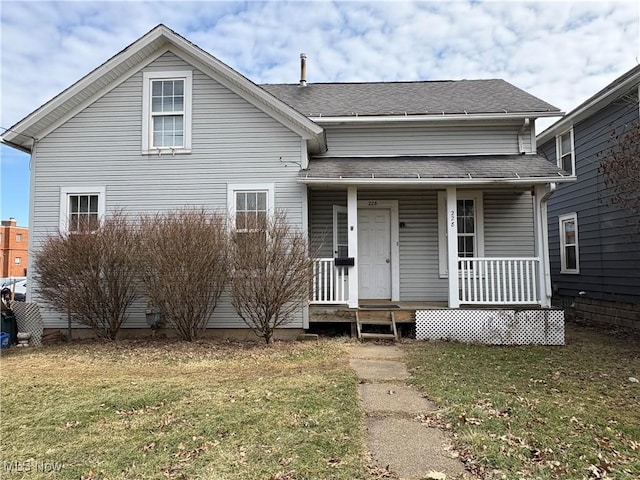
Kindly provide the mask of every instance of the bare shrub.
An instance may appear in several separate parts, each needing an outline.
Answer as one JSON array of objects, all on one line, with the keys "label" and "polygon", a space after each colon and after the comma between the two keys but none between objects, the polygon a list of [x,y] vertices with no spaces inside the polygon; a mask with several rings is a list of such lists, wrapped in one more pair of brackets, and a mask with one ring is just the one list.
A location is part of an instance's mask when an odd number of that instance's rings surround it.
[{"label": "bare shrub", "polygon": [[308,300],[313,268],[313,260],[310,256],[307,238],[305,234],[294,229],[287,221],[283,213],[277,212],[272,220],[256,220],[249,231],[235,231],[232,236],[231,248],[232,252],[232,266],[231,291],[232,303],[237,313],[254,332],[268,343],[272,343],[274,329],[287,324],[293,319],[293,314]]},{"label": "bare shrub", "polygon": [[174,327],[181,338],[188,341],[196,340],[204,331],[228,280],[228,238],[225,215],[201,211],[181,211],[141,218],[141,252],[139,258],[144,289],[152,305],[160,310],[170,325]]},{"label": "bare shrub", "polygon": [[61,312],[68,313],[74,321],[91,327],[98,337],[114,340],[120,328],[127,318],[127,310],[139,295],[135,287],[137,239],[136,231],[123,214],[119,212],[104,219],[94,232],[87,227],[73,233],[60,233],[45,240],[34,262],[35,277],[39,286],[39,293],[52,307]]},{"label": "bare shrub", "polygon": [[617,207],[628,211],[636,217],[636,227],[640,228],[640,121],[621,132],[615,130],[610,137],[611,148],[603,153],[600,165],[600,169],[604,175],[605,183],[611,195],[608,199],[609,203]]}]

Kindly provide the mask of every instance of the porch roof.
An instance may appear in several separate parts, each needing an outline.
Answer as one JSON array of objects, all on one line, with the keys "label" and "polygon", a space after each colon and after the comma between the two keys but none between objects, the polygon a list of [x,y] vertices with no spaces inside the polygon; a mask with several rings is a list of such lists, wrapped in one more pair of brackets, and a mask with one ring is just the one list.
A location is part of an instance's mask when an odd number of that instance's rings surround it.
[{"label": "porch roof", "polygon": [[326,157],[310,159],[308,168],[299,172],[299,181],[303,183],[316,184],[430,184],[436,185],[457,184],[472,185],[502,183],[507,184],[534,184],[576,181],[570,174],[537,154],[522,155],[433,156],[361,157]]}]

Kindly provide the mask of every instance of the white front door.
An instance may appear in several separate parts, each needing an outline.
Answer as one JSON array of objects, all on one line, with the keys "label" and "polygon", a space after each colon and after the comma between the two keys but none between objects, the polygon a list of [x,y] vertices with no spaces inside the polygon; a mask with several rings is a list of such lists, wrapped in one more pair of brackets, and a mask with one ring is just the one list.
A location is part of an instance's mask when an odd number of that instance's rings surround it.
[{"label": "white front door", "polygon": [[358,209],[358,261],[359,299],[391,299],[391,268],[390,209],[380,208],[382,209]]}]

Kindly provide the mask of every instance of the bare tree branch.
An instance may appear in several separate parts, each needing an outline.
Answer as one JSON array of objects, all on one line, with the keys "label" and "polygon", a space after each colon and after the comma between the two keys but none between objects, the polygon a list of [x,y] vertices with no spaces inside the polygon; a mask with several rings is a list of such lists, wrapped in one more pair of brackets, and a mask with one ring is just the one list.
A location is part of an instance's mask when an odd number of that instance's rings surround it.
[{"label": "bare tree branch", "polygon": [[140,272],[145,290],[153,306],[157,307],[183,340],[192,341],[200,337],[213,313],[228,280],[228,236],[226,226],[226,217],[217,213],[208,213],[203,210],[174,212],[162,215],[148,216],[141,219],[141,235]]},{"label": "bare tree branch", "polygon": [[602,155],[602,159],[600,163],[600,169],[604,175],[605,183],[610,193],[608,201],[613,205],[628,211],[637,217],[637,227],[640,228],[640,121],[636,123],[624,131],[620,132],[614,131],[611,136],[610,141],[612,147]]},{"label": "bare tree branch", "polygon": [[40,294],[52,307],[61,312],[70,312],[74,321],[91,327],[99,338],[115,339],[120,328],[127,318],[127,310],[139,296],[135,283],[137,273],[134,259],[137,251],[138,238],[134,229],[121,212],[117,212],[104,220],[97,230],[90,232],[86,229],[77,233],[60,233],[45,240],[41,250],[36,256],[34,266]]},{"label": "bare tree branch", "polygon": [[285,215],[281,212],[277,212],[273,219],[260,222],[250,231],[233,232],[231,246],[231,263],[232,267],[231,288],[232,303],[237,313],[254,332],[268,343],[272,342],[274,329],[291,322],[295,312],[309,299],[309,287],[312,276],[313,260],[310,256],[308,242],[305,234],[294,229],[286,220]]}]

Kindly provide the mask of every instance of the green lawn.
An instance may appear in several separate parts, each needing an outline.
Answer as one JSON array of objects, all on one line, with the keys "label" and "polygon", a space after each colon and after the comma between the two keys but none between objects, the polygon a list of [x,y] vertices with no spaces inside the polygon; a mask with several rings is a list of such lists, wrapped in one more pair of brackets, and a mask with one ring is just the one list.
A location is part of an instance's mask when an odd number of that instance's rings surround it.
[{"label": "green lawn", "polygon": [[592,329],[568,327],[566,347],[500,347],[441,342],[417,343],[405,347],[415,384],[442,407],[441,411],[423,421],[428,424],[441,424],[453,429],[462,455],[470,460],[473,470],[486,478],[527,479],[582,479],[613,478],[619,480],[640,479],[640,384],[629,381],[629,377],[640,378],[640,344],[638,336],[613,336]]},{"label": "green lawn", "polygon": [[[1,478],[60,479],[271,479],[275,480],[380,478],[367,469],[363,435],[363,414],[357,403],[357,379],[348,364],[349,342],[285,343],[270,345],[205,341],[192,344],[169,340],[147,341],[126,340],[115,343],[86,342],[35,349],[3,351],[0,360],[0,438]],[[610,336],[590,329],[567,328],[567,347],[499,347],[440,342],[410,342],[403,344],[416,385],[441,406],[441,410],[423,419],[425,424],[452,429],[461,454],[478,478],[535,479],[640,479],[640,384],[629,381],[629,377],[640,377],[640,345],[637,337]],[[26,473],[15,472],[19,467],[32,469]]]},{"label": "green lawn", "polygon": [[[357,403],[357,380],[347,363],[348,344],[339,342],[291,343],[272,346],[211,342],[189,343],[166,341],[120,341],[116,343],[83,343],[48,347],[35,350],[10,349],[1,354],[1,478],[149,479],[184,478],[217,479],[367,479],[363,441],[363,417]],[[17,467],[32,469],[24,474],[15,472]]]}]

